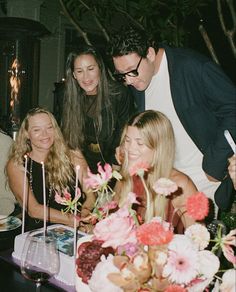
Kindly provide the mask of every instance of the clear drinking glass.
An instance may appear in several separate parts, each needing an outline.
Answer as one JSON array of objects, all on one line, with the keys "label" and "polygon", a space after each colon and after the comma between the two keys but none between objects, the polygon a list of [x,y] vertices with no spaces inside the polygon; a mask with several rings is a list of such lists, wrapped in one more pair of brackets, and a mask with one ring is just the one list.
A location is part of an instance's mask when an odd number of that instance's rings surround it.
[{"label": "clear drinking glass", "polygon": [[59,253],[57,247],[56,242],[53,236],[47,235],[42,234],[44,233],[30,233],[26,238],[21,259],[21,272],[24,277],[33,281],[36,283],[36,291],[40,291],[41,283],[48,281],[48,279],[58,274],[60,266],[59,257]]}]

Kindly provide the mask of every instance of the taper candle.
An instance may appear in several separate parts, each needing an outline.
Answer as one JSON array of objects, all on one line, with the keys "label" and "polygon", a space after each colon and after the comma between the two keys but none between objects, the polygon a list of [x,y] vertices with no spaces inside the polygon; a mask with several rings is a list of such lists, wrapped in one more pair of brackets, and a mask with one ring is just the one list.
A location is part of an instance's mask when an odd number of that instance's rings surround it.
[{"label": "taper candle", "polygon": [[[74,215],[74,256],[76,260],[76,255],[77,245],[76,247],[77,241],[77,226],[76,222],[77,218],[76,220],[77,214],[77,200],[75,204]],[[74,198],[76,199],[78,194],[77,193],[78,186],[79,172],[80,166],[78,165],[76,166],[76,170],[75,187],[75,193]]]},{"label": "taper candle", "polygon": [[44,214],[43,219],[43,233],[45,237],[46,233],[46,191],[45,176],[45,169],[44,162],[41,162],[42,166],[42,170],[43,186],[43,214],[44,212],[43,216]]},{"label": "taper candle", "polygon": [[22,234],[24,233],[25,225],[25,216],[26,200],[26,192],[27,186],[26,188],[27,180],[26,182],[27,176],[27,168],[28,156],[26,155],[24,155],[25,160],[24,165],[24,173],[23,190],[23,199],[22,216]]}]

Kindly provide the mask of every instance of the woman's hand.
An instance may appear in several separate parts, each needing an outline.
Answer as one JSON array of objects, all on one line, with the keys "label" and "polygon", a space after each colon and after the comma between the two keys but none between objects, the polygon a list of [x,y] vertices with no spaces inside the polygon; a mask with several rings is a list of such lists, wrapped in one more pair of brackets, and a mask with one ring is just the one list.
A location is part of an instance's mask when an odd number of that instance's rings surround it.
[{"label": "woman's hand", "polygon": [[236,155],[234,155],[228,160],[229,162],[228,171],[233,183],[235,191],[236,189]]},{"label": "woman's hand", "polygon": [[95,218],[95,215],[91,214],[85,217],[81,218],[80,217],[78,228],[79,226],[79,230],[86,233],[92,233],[92,232],[97,221],[97,218]]},{"label": "woman's hand", "polygon": [[120,146],[116,148],[116,151],[115,156],[117,161],[119,165],[123,165],[122,164],[124,160],[124,150],[122,146]]}]

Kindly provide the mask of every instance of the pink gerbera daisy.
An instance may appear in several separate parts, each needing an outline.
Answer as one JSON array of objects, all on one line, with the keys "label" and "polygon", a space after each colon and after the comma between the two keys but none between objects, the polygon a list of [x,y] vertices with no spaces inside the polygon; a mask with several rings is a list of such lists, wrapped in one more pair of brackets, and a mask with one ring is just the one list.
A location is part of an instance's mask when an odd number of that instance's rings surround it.
[{"label": "pink gerbera daisy", "polygon": [[187,284],[189,283],[197,276],[198,272],[198,254],[196,249],[190,247],[190,245],[187,249],[187,245],[183,245],[181,249],[181,243],[183,239],[179,238],[175,238],[174,241],[178,240],[177,244],[180,248],[178,250],[174,249],[175,250],[169,250],[167,263],[164,268],[163,271],[163,275],[164,277],[168,277],[169,279],[172,283],[180,284]]},{"label": "pink gerbera daisy", "polygon": [[197,193],[187,198],[186,206],[187,214],[196,220],[202,220],[208,215],[209,209],[209,203],[208,199],[205,195],[204,193],[200,192]]}]

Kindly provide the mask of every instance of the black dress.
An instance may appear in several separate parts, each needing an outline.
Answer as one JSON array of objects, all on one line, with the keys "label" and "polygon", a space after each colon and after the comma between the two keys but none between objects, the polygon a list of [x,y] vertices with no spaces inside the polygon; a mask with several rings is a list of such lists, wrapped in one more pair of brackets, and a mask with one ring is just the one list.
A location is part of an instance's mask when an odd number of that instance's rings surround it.
[{"label": "black dress", "polygon": [[[28,162],[27,171],[27,175],[29,182],[30,187],[35,197],[38,202],[39,203],[43,205],[43,181],[42,168],[42,164],[35,161],[30,158],[29,158]],[[55,192],[47,187],[46,188],[46,201],[47,207],[49,207],[57,210],[61,210],[65,208],[65,206],[58,204],[55,200]],[[30,217],[26,211],[25,218],[25,227],[26,231],[35,229],[43,227],[43,221],[41,220]],[[74,186],[68,186],[69,190],[68,189],[73,199],[75,191],[74,190]],[[82,193],[80,200],[81,205],[85,200],[85,195]],[[81,189],[80,183],[78,181],[78,187]],[[48,226],[49,225],[51,224],[47,222]],[[79,204],[78,207],[79,209]]]},{"label": "black dress", "polygon": [[133,97],[130,93],[129,89],[122,85],[120,85],[117,90],[118,93],[110,96],[110,101],[111,105],[108,111],[103,107],[101,114],[102,118],[102,127],[99,132],[96,122],[96,114],[94,111],[93,106],[97,97],[98,96],[87,96],[86,100],[87,114],[85,122],[85,142],[82,151],[90,168],[93,173],[97,173],[97,163],[100,162],[103,166],[105,163],[114,164],[118,164],[115,157],[115,152],[120,143],[121,134],[124,126],[129,119],[137,110],[134,101]]}]

